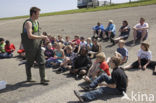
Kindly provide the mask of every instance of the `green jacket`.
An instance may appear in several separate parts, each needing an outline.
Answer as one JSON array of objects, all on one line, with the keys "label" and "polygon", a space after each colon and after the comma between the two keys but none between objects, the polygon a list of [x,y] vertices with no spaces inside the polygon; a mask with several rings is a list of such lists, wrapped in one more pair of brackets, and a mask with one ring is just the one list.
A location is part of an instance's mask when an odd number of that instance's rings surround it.
[{"label": "green jacket", "polygon": [[1,53],[5,53],[5,43],[1,43],[3,44],[0,44],[0,51]]}]

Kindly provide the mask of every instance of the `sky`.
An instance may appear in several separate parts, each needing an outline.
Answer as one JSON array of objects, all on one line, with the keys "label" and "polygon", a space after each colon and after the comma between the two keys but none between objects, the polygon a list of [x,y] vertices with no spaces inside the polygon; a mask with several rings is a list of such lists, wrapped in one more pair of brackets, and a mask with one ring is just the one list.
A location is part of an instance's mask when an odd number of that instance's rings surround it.
[{"label": "sky", "polygon": [[[32,6],[36,6],[40,8],[41,9],[41,13],[53,12],[58,11],[66,10],[77,9],[77,0],[0,0],[0,11],[1,15],[0,13],[0,18],[6,17],[21,16],[25,15],[29,15],[29,10]],[[112,0],[112,2],[117,3],[127,2],[130,0]],[[131,0],[133,1],[135,0]]]}]

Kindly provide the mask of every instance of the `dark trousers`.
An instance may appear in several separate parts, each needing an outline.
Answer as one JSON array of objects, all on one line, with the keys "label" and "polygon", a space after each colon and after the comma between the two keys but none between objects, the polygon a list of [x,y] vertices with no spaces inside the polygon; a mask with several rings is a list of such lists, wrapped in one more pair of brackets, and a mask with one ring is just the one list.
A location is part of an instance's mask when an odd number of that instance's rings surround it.
[{"label": "dark trousers", "polygon": [[41,79],[41,81],[44,81],[45,79],[45,62],[44,55],[41,49],[33,51],[26,51],[26,59],[27,61],[25,65],[26,69],[26,71],[27,79],[31,79],[32,77],[31,72],[31,68],[33,65],[35,60],[38,64],[39,66],[39,71]]},{"label": "dark trousers", "polygon": [[[112,39],[116,36],[115,35],[112,31],[109,39]],[[108,36],[109,38],[108,32],[109,31],[105,31],[105,33],[108,39]]]},{"label": "dark trousers", "polygon": [[[146,67],[154,69],[156,65],[156,61],[150,61],[149,65]],[[133,63],[132,62],[132,66],[131,64],[132,68],[139,68],[139,64],[138,60]],[[143,66],[149,61],[147,59],[141,59],[141,66]]]},{"label": "dark trousers", "polygon": [[[82,95],[82,98],[86,101],[91,101],[103,96],[104,95],[117,95],[121,96],[121,92],[116,88],[102,87],[99,88],[99,89],[88,92]],[[104,81],[109,84],[111,82],[111,78],[109,76],[105,74],[101,74],[98,78],[93,81],[90,85],[91,88],[95,88],[99,85],[98,84]]]}]

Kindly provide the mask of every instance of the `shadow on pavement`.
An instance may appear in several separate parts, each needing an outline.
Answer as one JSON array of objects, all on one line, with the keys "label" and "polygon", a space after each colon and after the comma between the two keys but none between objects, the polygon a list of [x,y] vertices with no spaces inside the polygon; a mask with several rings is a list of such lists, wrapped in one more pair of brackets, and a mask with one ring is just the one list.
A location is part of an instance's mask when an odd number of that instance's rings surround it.
[{"label": "shadow on pavement", "polygon": [[[117,98],[121,98],[123,96],[121,95],[103,95],[103,96],[98,98],[97,100],[100,100],[107,101],[108,99]],[[68,101],[70,102],[66,102],[69,103],[83,103],[79,101]],[[88,102],[83,102],[86,103],[90,103]],[[96,101],[96,100],[92,100],[95,101]]]},{"label": "shadow on pavement", "polygon": [[36,82],[28,83],[25,81],[21,81],[23,82],[19,82],[13,85],[10,85],[8,84],[5,89],[1,90],[0,93],[4,93],[13,91],[23,87],[30,87],[36,85],[40,85],[40,83],[34,83]]}]

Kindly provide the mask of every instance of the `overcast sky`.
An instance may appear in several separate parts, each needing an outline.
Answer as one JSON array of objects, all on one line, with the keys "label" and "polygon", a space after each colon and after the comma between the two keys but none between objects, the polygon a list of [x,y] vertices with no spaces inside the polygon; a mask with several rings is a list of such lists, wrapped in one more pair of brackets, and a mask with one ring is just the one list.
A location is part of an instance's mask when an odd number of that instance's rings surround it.
[{"label": "overcast sky", "polygon": [[[41,8],[41,13],[51,12],[58,11],[74,9],[77,9],[77,0],[0,0],[0,11],[1,15],[0,13],[0,18],[5,17],[20,16],[24,15],[28,15],[29,13],[29,11],[30,7],[34,6],[38,6],[37,7]],[[130,0],[112,0],[112,2],[119,3],[123,2],[127,2]],[[135,0],[131,0],[133,1]]]}]

